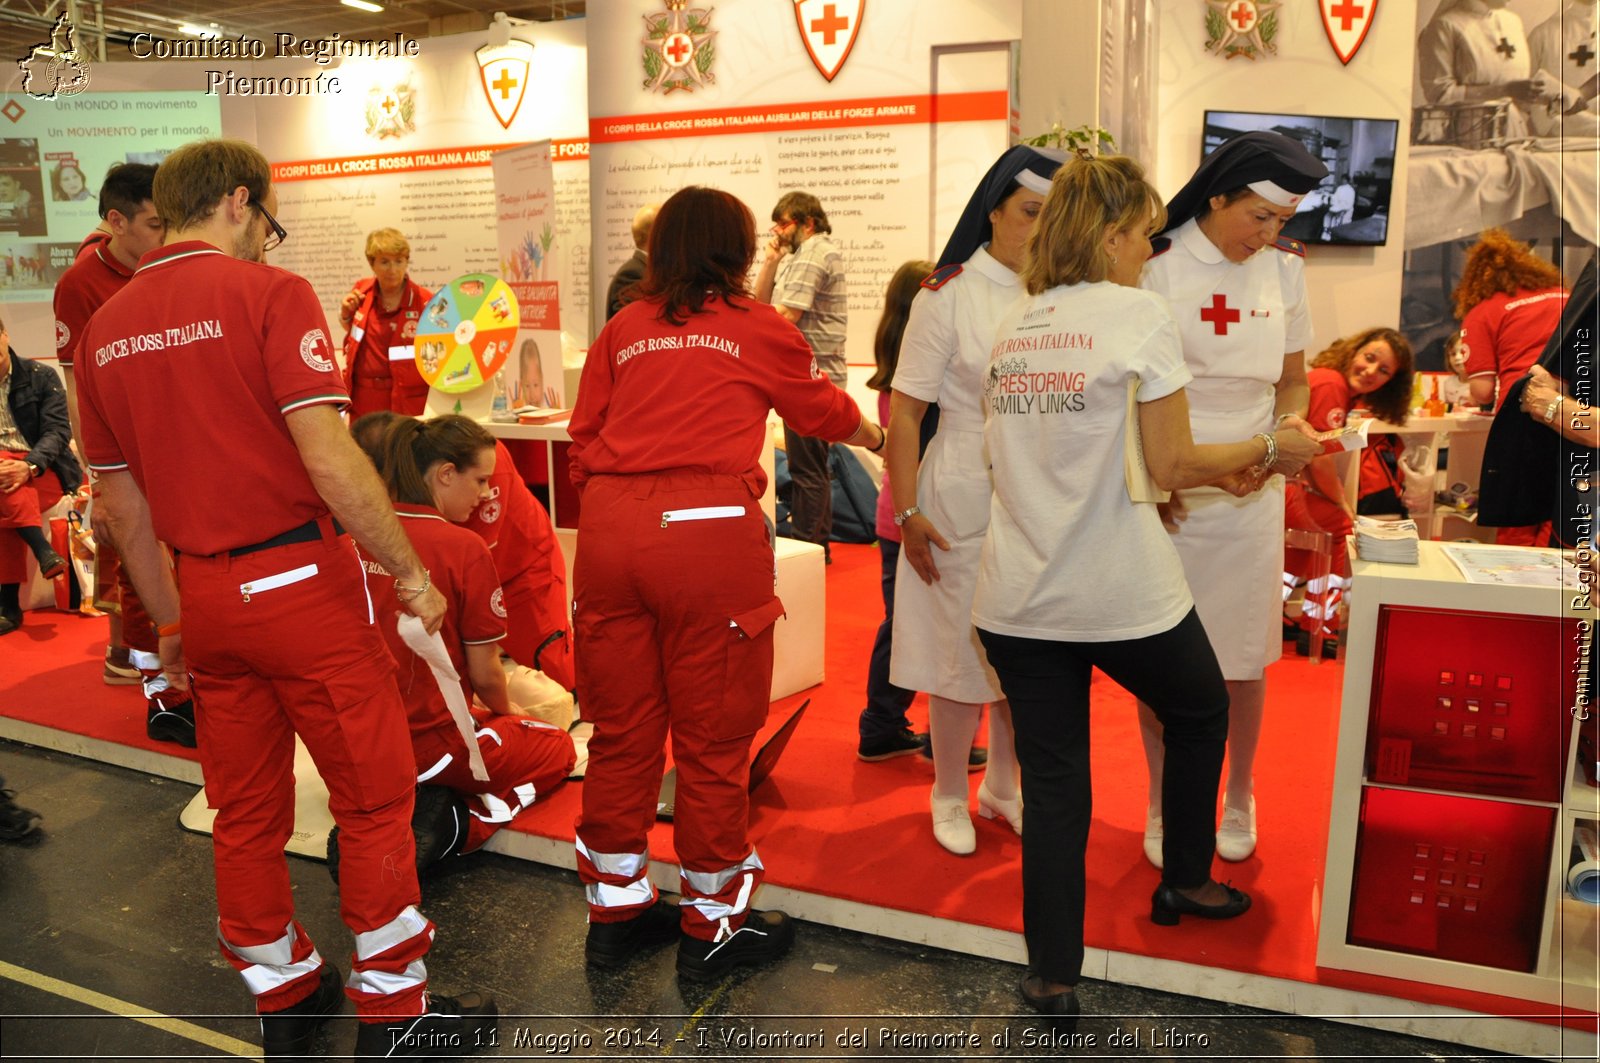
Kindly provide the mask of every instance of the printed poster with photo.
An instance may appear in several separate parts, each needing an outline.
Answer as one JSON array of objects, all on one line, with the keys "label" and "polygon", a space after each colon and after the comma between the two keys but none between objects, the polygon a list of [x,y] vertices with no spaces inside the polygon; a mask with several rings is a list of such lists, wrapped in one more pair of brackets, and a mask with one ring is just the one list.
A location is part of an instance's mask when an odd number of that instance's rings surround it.
[{"label": "printed poster with photo", "polygon": [[1419,369],[1444,369],[1444,343],[1461,326],[1454,316],[1451,293],[1459,281],[1467,252],[1482,231],[1496,226],[1531,244],[1538,254],[1562,268],[1570,284],[1595,252],[1600,184],[1600,101],[1583,98],[1582,90],[1600,69],[1595,0],[1420,0],[1417,9],[1417,61],[1413,92],[1405,234],[1407,255],[1402,290],[1401,327],[1416,348]]},{"label": "printed poster with photo", "polygon": [[500,273],[521,306],[521,326],[516,335],[516,357],[507,374],[508,403],[512,406],[562,406],[561,319],[560,283],[563,253],[570,236],[560,231],[557,215],[551,142],[547,140],[495,153],[493,162]]}]

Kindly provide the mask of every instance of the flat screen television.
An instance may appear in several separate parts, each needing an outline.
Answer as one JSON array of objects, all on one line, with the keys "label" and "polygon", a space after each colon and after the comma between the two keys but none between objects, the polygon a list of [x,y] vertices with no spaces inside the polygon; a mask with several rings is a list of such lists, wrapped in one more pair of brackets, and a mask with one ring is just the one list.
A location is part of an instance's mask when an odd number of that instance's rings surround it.
[{"label": "flat screen television", "polygon": [[1314,116],[1209,110],[1205,111],[1202,158],[1237,133],[1260,130],[1274,131],[1298,140],[1329,167],[1330,176],[1301,202],[1293,219],[1285,227],[1282,234],[1310,244],[1383,245],[1387,242],[1395,157],[1399,123],[1396,119]]}]

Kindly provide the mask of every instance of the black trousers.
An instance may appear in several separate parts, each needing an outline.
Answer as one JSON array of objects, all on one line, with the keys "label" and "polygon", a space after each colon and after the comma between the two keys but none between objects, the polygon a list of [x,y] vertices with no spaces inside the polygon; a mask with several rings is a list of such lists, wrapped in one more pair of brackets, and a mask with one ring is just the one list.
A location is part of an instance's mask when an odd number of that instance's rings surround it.
[{"label": "black trousers", "polygon": [[790,520],[796,538],[823,546],[826,555],[829,551],[832,523],[832,496],[831,471],[829,463],[830,445],[826,440],[800,435],[785,426],[785,446],[791,483],[790,504]]},{"label": "black trousers", "polygon": [[1164,727],[1165,765],[1163,773],[1164,883],[1190,889],[1209,881],[1215,842],[1215,805],[1228,728],[1228,693],[1214,653],[1196,612],[1192,609],[1173,629],[1143,639],[1108,642],[1066,642],[1014,637],[978,630],[1012,711],[1025,808],[1022,863],[1024,931],[1031,970],[1047,980],[1072,985],[1080,980],[1084,954],[1085,856],[1092,811],[1089,698],[1091,670],[1096,667],[1154,710]]}]

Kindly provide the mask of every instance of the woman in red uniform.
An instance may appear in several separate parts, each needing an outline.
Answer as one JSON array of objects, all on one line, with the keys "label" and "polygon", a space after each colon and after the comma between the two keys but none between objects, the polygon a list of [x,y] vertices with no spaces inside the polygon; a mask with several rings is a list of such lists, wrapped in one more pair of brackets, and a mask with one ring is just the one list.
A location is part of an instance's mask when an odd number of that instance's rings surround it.
[{"label": "woman in red uniform", "polygon": [[[501,588],[488,548],[473,532],[459,526],[487,495],[495,464],[495,441],[479,423],[452,414],[423,422],[398,417],[385,429],[382,414],[361,419],[351,430],[380,468],[408,537],[449,607],[440,634],[468,706],[475,696],[486,711],[476,710],[476,744],[490,778],[474,778],[468,749],[432,668],[407,645],[397,629],[401,610],[396,598],[376,589],[373,602],[391,602],[378,622],[398,666],[396,677],[407,708],[418,782],[424,785],[417,802],[419,871],[453,854],[475,850],[519,812],[563,782],[575,763],[574,745],[566,731],[517,715],[509,700],[499,650],[507,626]],[[394,578],[363,553],[373,587],[385,589]]]},{"label": "woman in red uniform", "polygon": [[[610,320],[589,351],[571,424],[573,481],[582,493],[573,613],[584,716],[595,724],[576,840],[579,871],[589,903],[588,960],[602,966],[622,963],[641,945],[670,939],[682,923],[676,968],[685,977],[710,979],[739,964],[761,962],[784,953],[794,936],[788,917],[779,911],[751,912],[749,902],[763,869],[747,834],[749,748],[769,709],[773,625],[784,610],[774,592],[774,555],[759,501],[766,483],[758,458],[769,442],[765,416],[773,407],[798,433],[880,449],[883,432],[816,369],[809,346],[794,326],[748,294],[747,280],[756,245],[753,215],[727,192],[690,186],[664,204],[649,236],[648,269],[638,298]],[[669,730],[677,773],[674,844],[681,867],[681,909],[659,901],[648,876],[647,834],[654,817]]]},{"label": "woman in red uniform", "polygon": [[[1559,324],[1569,295],[1559,270],[1501,229],[1487,229],[1468,253],[1462,277],[1453,294],[1457,317],[1461,320],[1460,349],[1465,351],[1464,369],[1473,402],[1498,409],[1512,384],[1532,368]],[[1495,541],[1502,545],[1536,545],[1548,541],[1549,528],[1537,526],[1499,528]]]},{"label": "woman in red uniform", "polygon": [[[576,685],[567,604],[567,571],[565,558],[547,511],[529,491],[504,443],[494,440],[495,460],[487,495],[461,523],[488,544],[504,594],[506,636],[500,650],[515,662],[540,671],[570,692]],[[400,415],[384,411],[362,419],[371,422],[373,435],[387,430]]]},{"label": "woman in red uniform", "polygon": [[[1414,370],[1413,353],[1405,337],[1393,329],[1377,327],[1337,341],[1313,360],[1308,375],[1310,396],[1307,420],[1319,433],[1343,428],[1353,406],[1363,407],[1386,422],[1403,426],[1408,415]],[[1353,529],[1355,507],[1347,496],[1334,459],[1341,449],[1336,442],[1324,443],[1324,453],[1309,464],[1298,479],[1289,481],[1286,488],[1286,527],[1331,533],[1334,537],[1329,589],[1320,606],[1310,596],[1323,592],[1321,587],[1309,586],[1300,625],[1309,630],[1319,623],[1330,629],[1338,600],[1351,575],[1344,541]],[[1305,578],[1311,565],[1306,551],[1288,548],[1285,553],[1286,576]]]},{"label": "woman in red uniform", "polygon": [[408,277],[410,246],[403,233],[388,227],[369,233],[364,251],[375,276],[357,281],[340,305],[340,322],[347,330],[343,345],[346,379],[352,401],[349,409],[352,420],[377,410],[390,409],[403,414],[422,414],[428,389],[414,362],[414,344],[417,322],[432,294]]}]

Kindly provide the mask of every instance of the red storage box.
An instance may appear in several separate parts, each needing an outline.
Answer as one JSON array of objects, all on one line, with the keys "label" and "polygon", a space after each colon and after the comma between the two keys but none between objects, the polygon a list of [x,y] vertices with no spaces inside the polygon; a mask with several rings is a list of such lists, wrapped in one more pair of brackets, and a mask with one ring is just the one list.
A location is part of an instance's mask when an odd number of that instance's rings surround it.
[{"label": "red storage box", "polygon": [[1380,611],[1374,656],[1373,685],[1366,757],[1366,777],[1373,782],[1553,802],[1560,800],[1571,730],[1568,711],[1574,694],[1577,622],[1529,616],[1384,606]]},{"label": "red storage box", "polygon": [[1524,972],[1535,970],[1542,931],[1549,856],[1556,820],[1556,809],[1488,800],[1368,787],[1363,793],[1347,939],[1352,944]]}]

